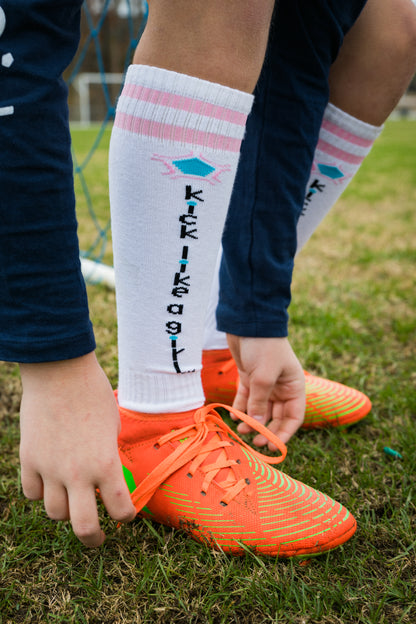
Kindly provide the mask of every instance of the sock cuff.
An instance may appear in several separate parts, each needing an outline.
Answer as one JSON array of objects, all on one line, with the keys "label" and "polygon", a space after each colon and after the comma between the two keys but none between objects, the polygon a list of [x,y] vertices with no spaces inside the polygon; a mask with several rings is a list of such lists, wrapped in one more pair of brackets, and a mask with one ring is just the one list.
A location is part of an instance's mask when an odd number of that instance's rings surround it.
[{"label": "sock cuff", "polygon": [[119,405],[126,409],[147,413],[157,413],[180,412],[198,408],[202,406],[205,400],[201,380],[200,370],[180,375],[174,374],[156,374],[152,372],[140,372],[136,370],[127,370],[119,379],[118,397]]},{"label": "sock cuff", "polygon": [[[333,129],[333,133],[337,135],[338,129],[338,136],[347,140],[350,138],[353,142],[362,139],[361,146],[369,146],[368,144],[373,142],[379,136],[382,131],[384,126],[375,126],[361,120],[345,112],[331,103],[328,103],[324,114],[322,128]],[[339,131],[344,131],[341,135]]]},{"label": "sock cuff", "polygon": [[252,95],[232,88],[168,70],[144,65],[132,65],[128,68],[125,84],[118,102],[115,126],[150,139],[197,146],[214,150],[238,152],[245,132],[246,119],[254,99]]},{"label": "sock cuff", "polygon": [[370,151],[375,140],[382,130],[382,127],[376,127],[351,116],[340,109],[329,103],[326,108],[322,122],[316,152],[322,157],[338,161],[348,166],[359,166]]},{"label": "sock cuff", "polygon": [[130,65],[127,71],[126,78],[126,83],[134,84],[152,88],[165,92],[191,98],[196,100],[209,101],[219,105],[242,113],[246,115],[250,112],[254,96],[248,93],[223,85],[205,80],[195,77],[156,67],[143,65]]}]

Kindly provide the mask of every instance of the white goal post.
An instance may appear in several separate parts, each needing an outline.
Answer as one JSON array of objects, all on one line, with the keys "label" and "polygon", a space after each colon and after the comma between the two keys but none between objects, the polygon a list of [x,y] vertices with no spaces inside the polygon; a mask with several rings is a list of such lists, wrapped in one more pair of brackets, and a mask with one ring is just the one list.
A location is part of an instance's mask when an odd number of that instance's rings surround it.
[{"label": "white goal post", "polygon": [[[93,85],[101,85],[103,82],[103,75],[99,72],[81,72],[73,81],[72,85],[79,97],[79,109],[80,113],[79,118],[79,123],[86,126],[90,125],[92,121],[91,116],[91,109],[90,86]],[[105,82],[108,84],[117,84],[121,87],[124,77],[124,73],[105,73]]]},{"label": "white goal post", "polygon": [[114,267],[82,257],[80,258],[81,264],[81,269],[84,279],[87,284],[101,284],[111,289],[115,289],[115,284]]}]

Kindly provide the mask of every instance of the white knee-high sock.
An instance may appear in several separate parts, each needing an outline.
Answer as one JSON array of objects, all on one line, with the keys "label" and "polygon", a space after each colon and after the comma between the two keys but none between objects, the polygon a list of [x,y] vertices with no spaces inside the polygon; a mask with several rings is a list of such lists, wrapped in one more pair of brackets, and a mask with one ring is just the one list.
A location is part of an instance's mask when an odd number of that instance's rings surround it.
[{"label": "white knee-high sock", "polygon": [[297,252],[300,251],[329,211],[339,198],[359,169],[363,161],[370,151],[375,140],[382,131],[382,127],[373,126],[349,115],[329,102],[325,111],[315,152],[311,174],[307,185],[303,210],[299,219],[297,229]]},{"label": "white knee-high sock", "polygon": [[[339,198],[359,169],[363,160],[369,152],[375,140],[382,131],[382,127],[373,126],[351,116],[329,102],[326,108],[314,157],[312,169],[306,189],[304,207],[297,226],[297,252],[299,252],[329,211]],[[205,328],[204,345],[205,350],[227,348],[226,335],[216,329],[215,313],[218,301],[219,291],[218,273],[213,281]],[[217,262],[218,270],[220,262],[220,257]]]},{"label": "white knee-high sock", "polygon": [[204,401],[200,377],[205,315],[223,227],[236,171],[246,121],[253,99],[251,95],[192,77],[153,67],[135,65],[129,68],[124,88],[119,101],[110,145],[110,190],[119,340],[119,402],[125,408],[149,413],[183,411],[200,406]]}]

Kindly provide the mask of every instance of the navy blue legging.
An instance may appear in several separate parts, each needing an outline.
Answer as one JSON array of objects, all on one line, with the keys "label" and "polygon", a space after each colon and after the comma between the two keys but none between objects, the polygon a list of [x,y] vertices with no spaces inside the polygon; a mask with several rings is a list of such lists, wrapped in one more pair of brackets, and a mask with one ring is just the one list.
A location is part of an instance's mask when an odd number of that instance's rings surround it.
[{"label": "navy blue legging", "polygon": [[51,361],[79,356],[94,349],[95,343],[89,316],[84,282],[80,271],[68,119],[67,89],[61,75],[73,58],[79,42],[81,0],[1,0],[0,7],[0,57],[6,54],[13,61],[0,68],[0,359],[22,362]]},{"label": "navy blue legging", "polygon": [[290,289],[294,258],[296,251],[296,225],[303,205],[305,189],[309,176],[324,111],[328,101],[328,76],[330,67],[337,55],[345,34],[356,20],[367,0],[279,0],[270,37],[268,52],[261,76],[255,92],[255,102],[249,118],[236,180],[223,238],[223,260],[220,273],[220,301],[217,312],[218,327],[223,331],[243,336],[268,337],[287,335],[287,309],[290,302]]}]

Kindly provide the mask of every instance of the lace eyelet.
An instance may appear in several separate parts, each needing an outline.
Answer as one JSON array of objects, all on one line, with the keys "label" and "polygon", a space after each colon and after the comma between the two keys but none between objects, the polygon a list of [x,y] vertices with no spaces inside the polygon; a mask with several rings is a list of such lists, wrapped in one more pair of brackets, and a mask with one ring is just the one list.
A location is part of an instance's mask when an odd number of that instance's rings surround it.
[{"label": "lace eyelet", "polygon": [[225,507],[229,505],[223,501],[220,501],[220,505]]}]

